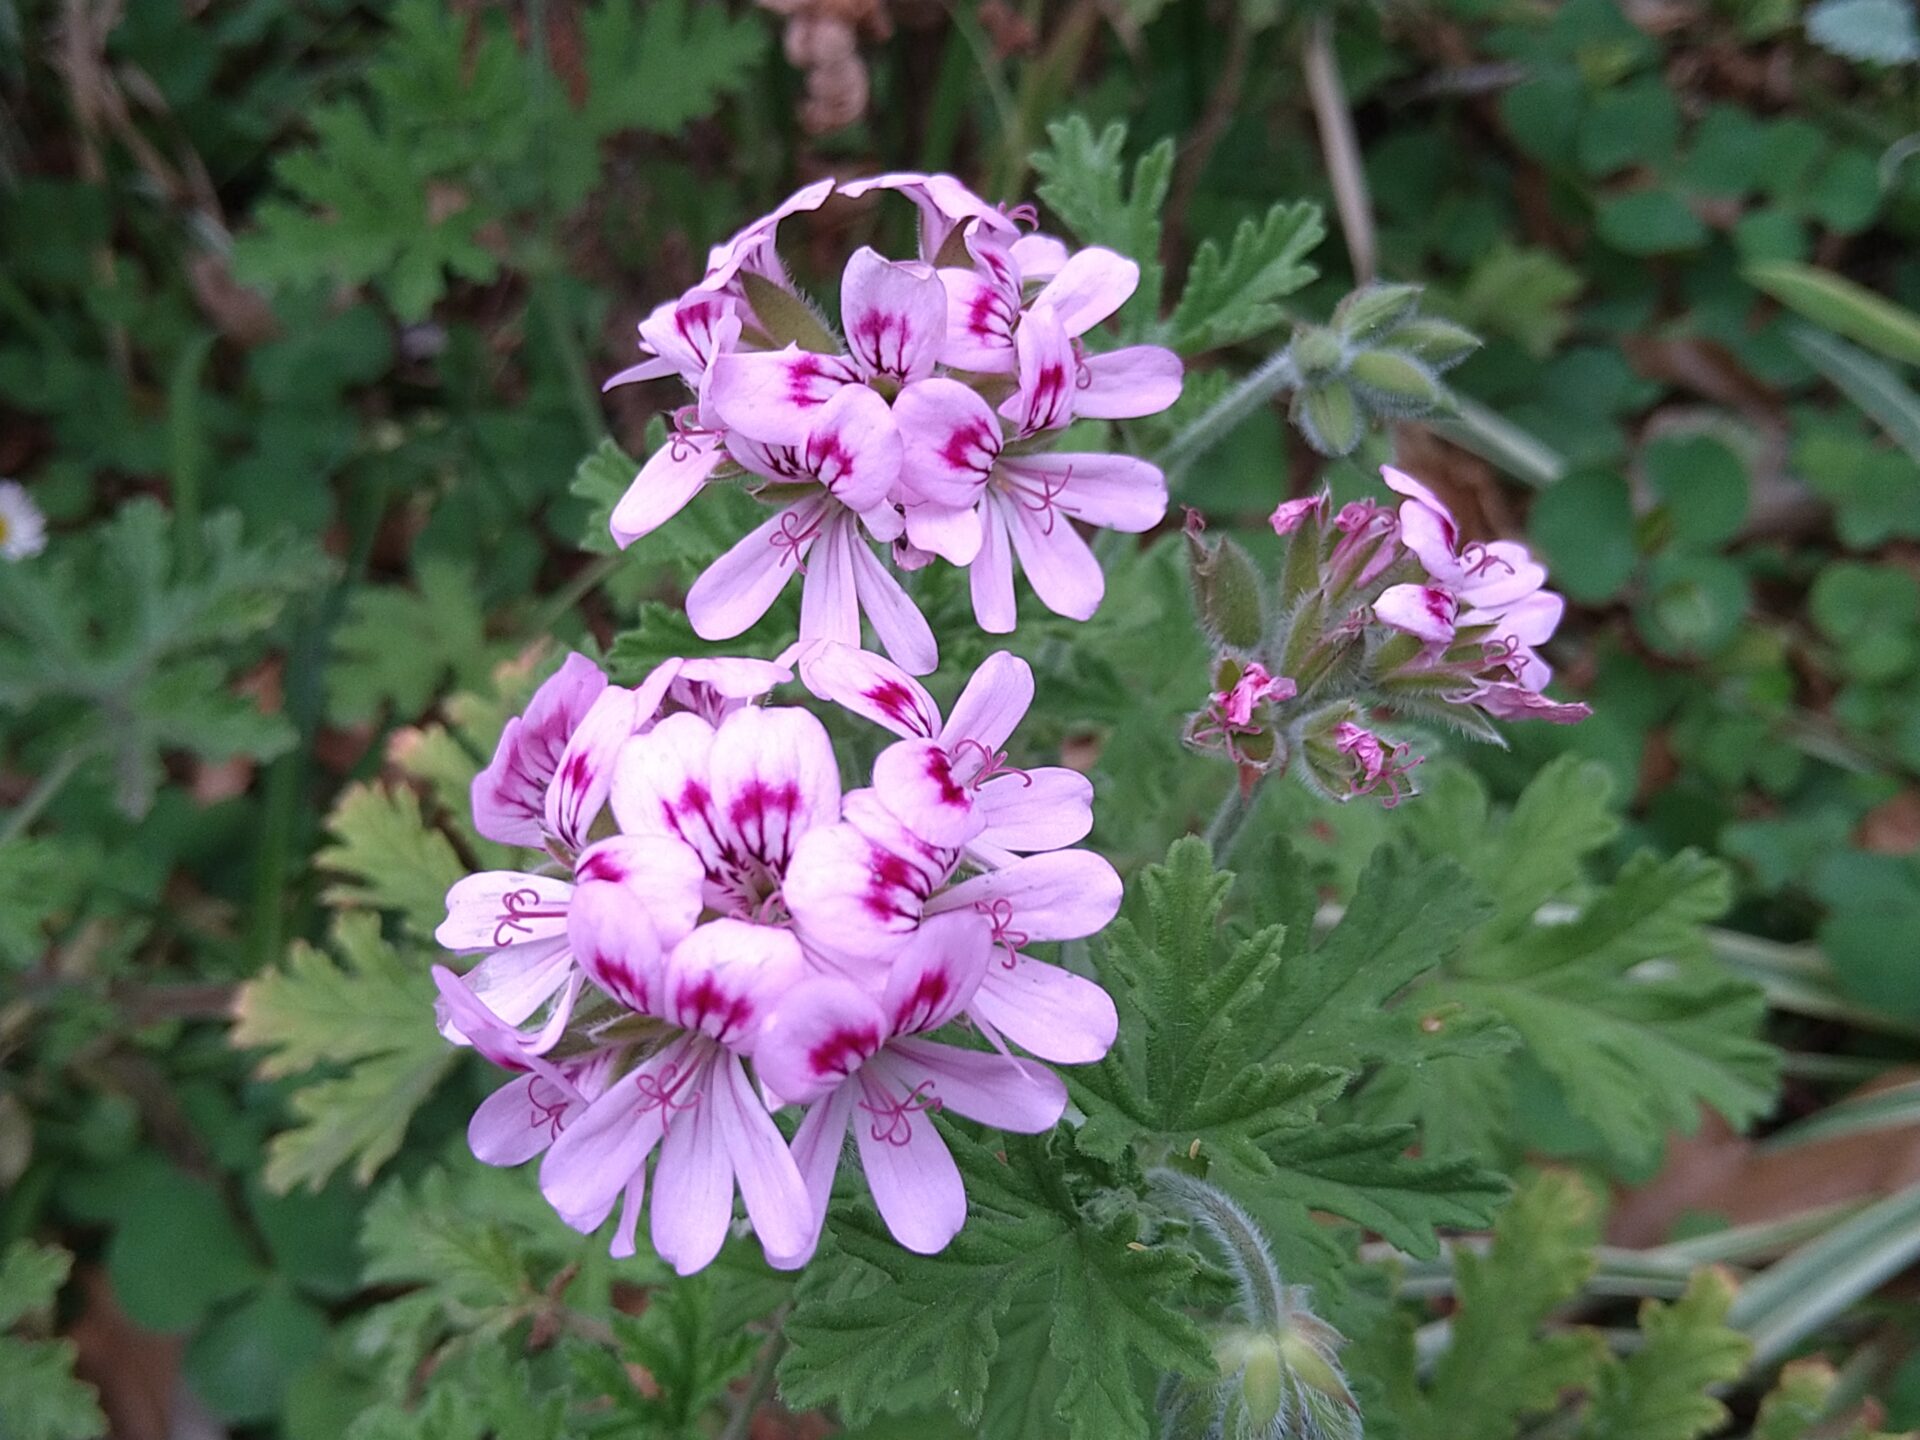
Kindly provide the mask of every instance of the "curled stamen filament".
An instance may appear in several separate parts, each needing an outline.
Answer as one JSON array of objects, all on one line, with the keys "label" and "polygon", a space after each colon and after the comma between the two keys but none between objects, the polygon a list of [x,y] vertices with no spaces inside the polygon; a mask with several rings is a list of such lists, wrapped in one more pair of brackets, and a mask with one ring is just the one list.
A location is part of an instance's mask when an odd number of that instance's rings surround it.
[{"label": "curled stamen filament", "polygon": [[824,509],[810,521],[803,521],[797,509],[790,509],[782,513],[776,530],[769,538],[774,548],[783,552],[782,561],[792,564],[803,575],[806,571],[802,550],[821,532],[826,514]]},{"label": "curled stamen filament", "polygon": [[635,1077],[634,1087],[642,1102],[638,1110],[641,1115],[656,1107],[662,1111],[662,1134],[669,1130],[673,1111],[692,1109],[701,1100],[700,1092],[696,1090],[683,1101],[678,1098],[678,1091],[694,1076],[691,1066],[684,1075],[680,1074],[678,1062],[669,1062],[657,1072],[642,1072]]},{"label": "curled stamen filament", "polygon": [[1460,553],[1460,559],[1470,575],[1480,575],[1495,567],[1502,569],[1509,575],[1517,573],[1516,568],[1512,563],[1492,553],[1484,543],[1476,541],[1467,543]]},{"label": "curled stamen filament", "polygon": [[551,1101],[543,1102],[530,1087],[531,1114],[529,1120],[529,1128],[538,1129],[543,1123],[547,1126],[550,1139],[557,1139],[564,1126],[564,1117],[568,1099],[562,1094]]},{"label": "curled stamen filament", "polygon": [[974,908],[989,919],[992,926],[991,942],[1005,949],[1004,968],[1013,969],[1018,962],[1020,949],[1029,942],[1030,935],[1012,928],[1015,912],[1012,902],[1003,896],[989,901],[976,902]]},{"label": "curled stamen filament", "polygon": [[531,935],[534,927],[527,922],[538,919],[566,919],[567,909],[538,909],[541,898],[539,892],[529,887],[510,891],[502,897],[503,912],[498,919],[493,938],[494,946],[505,946],[514,942],[511,938],[514,934]]},{"label": "curled stamen filament", "polygon": [[876,1105],[864,1099],[859,1102],[859,1107],[873,1117],[869,1132],[874,1140],[899,1148],[911,1143],[912,1132],[911,1112],[940,1112],[943,1104],[933,1090],[934,1083],[931,1079],[921,1081],[901,1099]]},{"label": "curled stamen filament", "polygon": [[1006,764],[1007,754],[1006,750],[992,751],[982,742],[970,736],[953,743],[949,752],[954,768],[958,768],[960,757],[970,751],[977,751],[979,756],[979,770],[965,783],[975,790],[989,780],[1001,774],[1018,775],[1023,783],[1023,787],[1030,788],[1033,783],[1032,775],[1026,770]]},{"label": "curled stamen filament", "polygon": [[1072,515],[1072,508],[1059,501],[1072,479],[1072,466],[1065,473],[1057,476],[1045,473],[1038,476],[1038,492],[1031,486],[1009,477],[1005,480],[1006,487],[1022,506],[1044,516],[1043,534],[1051,536],[1056,522],[1056,511],[1065,511]]},{"label": "curled stamen filament", "polygon": [[698,421],[696,406],[689,405],[680,407],[673,415],[673,429],[668,441],[670,458],[676,463],[684,463],[694,455],[698,442],[718,436],[720,431],[702,426]]}]

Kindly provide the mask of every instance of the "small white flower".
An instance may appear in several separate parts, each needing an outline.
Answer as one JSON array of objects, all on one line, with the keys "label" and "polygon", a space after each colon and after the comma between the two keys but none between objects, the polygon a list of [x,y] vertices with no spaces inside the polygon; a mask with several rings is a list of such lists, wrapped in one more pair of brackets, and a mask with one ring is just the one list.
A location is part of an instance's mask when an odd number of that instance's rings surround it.
[{"label": "small white flower", "polygon": [[0,557],[8,561],[19,561],[36,555],[44,549],[47,537],[44,517],[23,486],[13,480],[0,481]]}]

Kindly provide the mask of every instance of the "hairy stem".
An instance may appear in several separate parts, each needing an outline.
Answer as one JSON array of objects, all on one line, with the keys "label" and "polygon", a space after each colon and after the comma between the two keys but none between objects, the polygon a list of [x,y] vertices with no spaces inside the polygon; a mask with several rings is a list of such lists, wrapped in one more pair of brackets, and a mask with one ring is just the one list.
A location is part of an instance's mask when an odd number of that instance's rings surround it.
[{"label": "hairy stem", "polygon": [[1194,420],[1186,424],[1156,459],[1171,481],[1279,393],[1296,385],[1298,380],[1290,347],[1277,351]]},{"label": "hairy stem", "polygon": [[1277,1329],[1290,1314],[1285,1287],[1270,1254],[1268,1243],[1253,1220],[1239,1205],[1210,1183],[1167,1168],[1151,1172],[1150,1181],[1173,1199],[1221,1247],[1238,1280],[1247,1321],[1261,1328]]}]

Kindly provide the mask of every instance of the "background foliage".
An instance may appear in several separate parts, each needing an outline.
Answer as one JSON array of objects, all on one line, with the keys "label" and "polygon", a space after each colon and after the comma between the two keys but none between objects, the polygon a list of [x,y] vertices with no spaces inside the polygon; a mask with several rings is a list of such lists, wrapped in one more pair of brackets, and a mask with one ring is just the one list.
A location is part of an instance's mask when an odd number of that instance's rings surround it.
[{"label": "background foliage", "polygon": [[[1339,4],[1232,0],[713,5],[690,1],[0,0],[0,473],[22,478],[54,528],[47,553],[0,573],[0,1438],[169,1435],[192,1423],[289,1440],[767,1433],[811,1408],[857,1435],[1146,1436],[1159,1375],[1201,1375],[1231,1277],[1145,1178],[1155,1165],[1205,1171],[1268,1229],[1283,1271],[1350,1340],[1346,1368],[1376,1436],[1814,1439],[1920,1427],[1920,1311],[1897,1277],[1920,1253],[1920,407],[1916,27],[1906,0]],[[719,491],[621,558],[604,541],[604,514],[660,434],[648,391],[598,395],[648,307],[696,278],[706,247],[805,178],[946,167],[1144,265],[1119,328],[1195,359],[1182,405],[1128,434],[1173,474],[1176,498],[1271,561],[1264,514],[1325,478],[1345,498],[1390,454],[1440,488],[1476,531],[1528,537],[1578,604],[1553,657],[1593,721],[1512,731],[1507,753],[1429,740],[1419,799],[1388,815],[1269,785],[1228,855],[1195,841],[1234,778],[1177,740],[1208,687],[1177,535],[1103,548],[1109,598],[1086,626],[1026,613],[1016,642],[1041,679],[1030,743],[1093,774],[1102,848],[1130,880],[1126,918],[1060,958],[1098,974],[1121,1001],[1122,1046],[1073,1080],[1077,1130],[1002,1142],[951,1129],[976,1214],[943,1256],[901,1253],[857,1204],[836,1209],[828,1258],[795,1281],[737,1251],[689,1282],[644,1259],[616,1265],[553,1221],[527,1177],[477,1167],[461,1134],[486,1077],[423,1024],[443,890],[471,865],[506,863],[464,816],[466,781],[562,644],[604,655],[618,679],[697,645],[676,605],[752,504]],[[1424,285],[1418,324],[1376,341],[1393,366],[1314,370],[1269,359],[1372,277]],[[797,270],[816,283],[877,221],[846,209],[791,230]],[[988,652],[950,575],[927,572],[919,597],[950,645],[948,680]],[[742,645],[775,646],[796,620],[790,600]]]}]

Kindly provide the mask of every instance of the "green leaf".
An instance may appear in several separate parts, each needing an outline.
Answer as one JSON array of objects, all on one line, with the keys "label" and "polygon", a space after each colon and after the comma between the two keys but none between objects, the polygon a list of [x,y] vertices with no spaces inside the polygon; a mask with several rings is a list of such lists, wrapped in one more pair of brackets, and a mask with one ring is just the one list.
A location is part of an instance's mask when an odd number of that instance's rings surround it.
[{"label": "green leaf", "polygon": [[1745,464],[1727,446],[1709,436],[1670,436],[1656,439],[1642,449],[1641,458],[1650,486],[1663,501],[1675,539],[1689,545],[1716,546],[1732,540],[1746,520],[1748,504],[1748,481]]},{"label": "green leaf", "polygon": [[1604,471],[1581,471],[1566,476],[1538,496],[1529,518],[1530,532],[1550,563],[1555,585],[1574,599],[1592,603],[1610,599],[1624,588],[1640,562],[1630,488],[1621,476]]},{"label": "green leaf", "polygon": [[1543,358],[1555,351],[1573,324],[1571,303],[1584,288],[1583,276],[1548,249],[1517,248],[1503,240],[1475,262],[1449,313],[1471,327],[1508,336],[1534,357]]},{"label": "green leaf", "polygon": [[465,689],[485,689],[492,667],[509,653],[509,647],[487,641],[485,614],[470,566],[431,557],[417,566],[417,592],[397,586],[369,586],[355,592],[334,635],[334,658],[329,673],[329,715],[349,724],[374,718],[385,706],[398,718],[409,719],[421,713],[448,682]]},{"label": "green leaf", "polygon": [[123,505],[106,524],[59,545],[29,565],[0,565],[0,705],[18,712],[52,752],[69,751],[110,762],[119,808],[134,818],[145,814],[162,779],[164,754],[175,749],[221,759],[237,753],[268,759],[294,743],[294,730],[283,717],[264,715],[255,701],[232,690],[232,676],[249,662],[291,598],[317,587],[331,565],[310,542],[287,538],[260,547],[245,545],[239,516],[225,511],[206,520],[195,539],[196,566],[181,565],[188,547],[172,515],[149,497]]},{"label": "green leaf", "polygon": [[317,866],[345,877],[347,882],[330,886],[324,897],[330,905],[341,908],[368,906],[398,912],[411,934],[427,941],[446,916],[446,892],[469,872],[446,836],[427,824],[418,795],[405,787],[359,784],[344,789],[326,823],[333,842],[314,857]]},{"label": "green leaf", "polygon": [[1691,1440],[1719,1428],[1727,1418],[1727,1407],[1710,1392],[1741,1377],[1752,1347],[1744,1337],[1726,1325],[1735,1287],[1725,1271],[1704,1268],[1692,1277],[1682,1298],[1669,1305],[1648,1299],[1638,1312],[1642,1344],[1623,1359],[1603,1368],[1582,1433],[1586,1440]]},{"label": "green leaf", "polygon": [[1356,1219],[1416,1253],[1434,1253],[1434,1224],[1483,1224],[1505,1183],[1468,1160],[1424,1161],[1403,1156],[1415,1136],[1411,1126],[1334,1126],[1310,1121],[1345,1088],[1350,1072],[1377,1061],[1407,1063],[1461,1041],[1440,1035],[1413,1010],[1389,1010],[1392,999],[1483,912],[1452,867],[1437,863],[1411,876],[1386,851],[1377,856],[1352,911],[1319,949],[1288,952],[1285,927],[1271,926],[1232,942],[1220,935],[1219,917],[1232,876],[1214,870],[1206,844],[1190,837],[1173,845],[1165,865],[1148,867],[1137,880],[1132,915],[1110,927],[1100,971],[1122,1012],[1122,1032],[1102,1064],[1068,1072],[1071,1092],[1088,1117],[1079,1142],[1092,1153],[1116,1158],[1137,1144],[1150,1159],[1176,1151],[1202,1167],[1218,1163],[1263,1194]]},{"label": "green leaf", "polygon": [[12,1327],[27,1317],[49,1309],[71,1270],[72,1255],[58,1248],[41,1246],[24,1239],[14,1241],[0,1258],[0,1331]]},{"label": "green leaf", "polygon": [[433,1023],[435,991],[424,956],[403,954],[381,938],[378,916],[344,913],[335,920],[332,953],[297,942],[284,969],[266,972],[242,987],[235,1006],[234,1045],[267,1050],[258,1067],[269,1078],[293,1075],[322,1066],[340,1066],[343,1073],[329,1078],[310,1078],[291,1100],[297,1124],[272,1140],[263,1177],[269,1188],[280,1193],[304,1182],[317,1190],[339,1166],[352,1162],[355,1178],[364,1185],[398,1149],[409,1121],[459,1055],[438,1033]]},{"label": "green leaf", "polygon": [[1390,1406],[1407,1440],[1502,1440],[1513,1435],[1522,1419],[1555,1409],[1563,1390],[1589,1385],[1606,1353],[1599,1334],[1589,1331],[1540,1335],[1540,1328],[1555,1309],[1578,1292],[1593,1268],[1592,1246],[1597,1234],[1592,1193],[1572,1177],[1548,1172],[1523,1185],[1500,1216],[1490,1249],[1482,1256],[1463,1249],[1455,1251],[1457,1309],[1450,1324],[1451,1342],[1434,1366],[1430,1385],[1422,1390],[1414,1380],[1411,1327],[1391,1324],[1362,1342],[1351,1357],[1355,1370],[1384,1377]]},{"label": "green leaf", "polygon": [[197,1397],[225,1421],[241,1423],[268,1421],[280,1414],[292,1379],[325,1351],[331,1329],[325,1315],[282,1283],[269,1285],[198,1332],[188,1346],[182,1368]]},{"label": "green leaf", "polygon": [[1911,670],[1920,655],[1920,583],[1899,567],[1840,561],[1821,570],[1809,595],[1809,613],[1821,633],[1841,648],[1841,658],[1849,675],[1871,682],[1887,682]]},{"label": "green leaf", "polygon": [[1601,199],[1597,209],[1598,235],[1617,249],[1629,255],[1643,256],[1689,250],[1705,244],[1709,236],[1706,227],[1676,194],[1665,190],[1642,190]]},{"label": "green leaf", "polygon": [[1661,167],[1671,160],[1678,141],[1680,118],[1673,91],[1657,77],[1601,92],[1580,117],[1577,148],[1580,165],[1589,175],[1600,176],[1631,166]]},{"label": "green leaf", "polygon": [[[1689,850],[1664,862],[1643,854],[1570,922],[1534,927],[1503,943],[1468,947],[1450,965],[1442,993],[1497,1012],[1519,1032],[1529,1052],[1557,1080],[1571,1110],[1593,1124],[1614,1153],[1630,1164],[1644,1164],[1656,1157],[1671,1131],[1690,1132],[1697,1124],[1700,1104],[1711,1105],[1737,1127],[1763,1113],[1772,1102],[1779,1054],[1757,1038],[1765,1001],[1756,987],[1733,978],[1705,956],[1700,926],[1726,908],[1729,884],[1723,868]],[[1663,973],[1635,972],[1654,959],[1668,963]]]},{"label": "green leaf", "polygon": [[1175,152],[1173,139],[1164,138],[1137,160],[1129,187],[1122,158],[1128,131],[1124,123],[1113,122],[1097,138],[1084,117],[1077,115],[1048,124],[1049,149],[1035,152],[1030,161],[1042,180],[1035,193],[1083,243],[1108,247],[1140,264],[1140,285],[1123,311],[1129,333],[1151,324],[1158,313],[1163,270],[1159,260],[1161,236],[1160,213],[1171,183]]},{"label": "green leaf", "polygon": [[23,1239],[14,1241],[0,1258],[0,1440],[92,1440],[106,1434],[106,1420],[91,1388],[73,1377],[76,1349],[73,1341],[33,1339],[10,1331],[17,1327],[44,1333],[56,1295],[69,1274],[72,1258],[68,1252]]},{"label": "green leaf", "polygon": [[1646,642],[1664,654],[1684,657],[1716,655],[1737,637],[1749,611],[1750,597],[1746,577],[1738,565],[1723,556],[1671,549],[1654,557],[1647,569],[1645,594],[1635,612],[1635,619]]},{"label": "green leaf", "polygon": [[970,1194],[970,1222],[942,1253],[923,1257],[901,1249],[866,1207],[835,1217],[831,1246],[858,1264],[814,1263],[802,1278],[785,1332],[792,1344],[779,1369],[783,1396],[793,1408],[835,1403],[848,1425],[858,1427],[879,1413],[946,1404],[969,1426],[976,1426],[985,1408],[989,1369],[1003,1340],[1003,1323],[1015,1301],[1040,1303],[1049,1317],[1046,1345],[1065,1378],[1055,1409],[1073,1440],[1144,1440],[1152,1431],[1136,1368],[1136,1357],[1149,1372],[1207,1373],[1213,1364],[1205,1338],[1176,1302],[1197,1269],[1191,1251],[1147,1242],[1137,1201],[1125,1191],[1104,1187],[1077,1204],[1073,1191],[1119,1177],[1076,1154],[1068,1136],[1006,1138],[1005,1159],[942,1125]]},{"label": "green leaf", "polygon": [[1310,202],[1276,203],[1261,222],[1243,219],[1224,255],[1214,239],[1204,241],[1195,255],[1180,299],[1169,321],[1169,345],[1186,355],[1234,344],[1274,328],[1284,319],[1284,310],[1275,302],[1309,284],[1319,273],[1303,259],[1326,236],[1322,211]]},{"label": "green leaf", "polygon": [[672,136],[691,121],[712,112],[726,96],[744,91],[767,51],[768,29],[755,15],[730,15],[726,9],[684,0],[655,0],[643,7],[611,0],[586,10],[582,20],[588,88],[585,119],[596,135],[631,128]]},{"label": "green leaf", "polygon": [[[1798,324],[1788,327],[1788,342],[1817,370],[1894,440],[1915,465],[1920,465],[1920,399],[1895,371],[1862,351],[1819,329]],[[1813,478],[1818,485],[1824,477],[1816,469]]]},{"label": "green leaf", "polygon": [[1801,316],[1896,361],[1907,364],[1920,363],[1920,316],[1835,273],[1790,261],[1749,266],[1743,273],[1752,284]]},{"label": "green leaf", "polygon": [[106,1264],[116,1297],[135,1322],[153,1331],[184,1332],[198,1325],[215,1305],[257,1285],[262,1275],[246,1237],[219,1194],[211,1186],[157,1161],[142,1167],[138,1203],[127,1206],[107,1248]]}]

